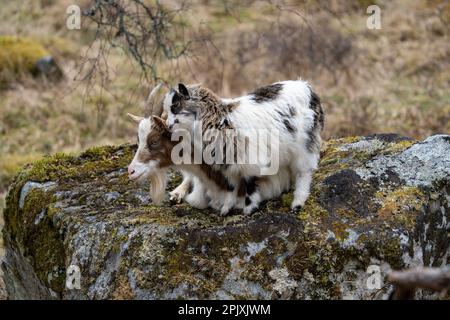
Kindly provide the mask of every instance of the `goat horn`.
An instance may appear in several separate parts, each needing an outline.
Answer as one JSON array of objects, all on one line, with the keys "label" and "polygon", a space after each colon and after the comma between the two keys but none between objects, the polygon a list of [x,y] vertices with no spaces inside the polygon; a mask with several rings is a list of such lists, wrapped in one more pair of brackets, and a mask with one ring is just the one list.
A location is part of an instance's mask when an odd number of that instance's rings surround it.
[{"label": "goat horn", "polygon": [[155,115],[160,116],[162,112],[162,105],[155,105],[155,98],[157,93],[163,84],[161,83],[154,88],[153,89],[148,96],[146,101],[145,116],[148,117],[152,115]]}]

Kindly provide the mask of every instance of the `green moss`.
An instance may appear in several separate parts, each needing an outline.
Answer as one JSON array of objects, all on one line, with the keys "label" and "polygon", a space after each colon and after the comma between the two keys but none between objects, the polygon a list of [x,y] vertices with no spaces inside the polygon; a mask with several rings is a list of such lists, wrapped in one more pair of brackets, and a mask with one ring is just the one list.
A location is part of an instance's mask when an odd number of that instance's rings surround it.
[{"label": "green moss", "polygon": [[[160,276],[154,281],[160,281],[164,279],[169,287],[175,288],[182,283],[195,290],[197,295],[202,298],[205,298],[218,290],[230,268],[228,259],[230,256],[230,252],[222,251],[220,257],[211,256],[195,262],[192,260],[194,253],[191,255],[187,249],[187,242],[182,240],[177,247],[162,254],[167,257],[166,262]],[[205,279],[198,277],[199,269],[194,266],[200,263]]]},{"label": "green moss", "polygon": [[387,155],[391,154],[395,154],[403,151],[415,144],[417,142],[414,140],[405,140],[394,143],[390,143],[388,147],[381,151],[380,154]]},{"label": "green moss", "polygon": [[345,264],[352,260],[357,261],[364,258],[359,253],[354,251],[352,248],[346,249],[341,248],[337,242],[331,243],[326,243],[322,241],[306,242],[301,251],[296,251],[293,256],[286,260],[288,262],[292,259],[296,259],[296,261],[301,261],[301,273],[293,269],[294,265],[291,263],[287,264],[290,273],[301,279],[303,275],[304,270],[308,270],[313,276],[314,280],[308,293],[311,298],[318,299],[339,298],[340,291],[336,289],[336,285],[329,276],[342,272]]},{"label": "green moss", "polygon": [[90,148],[84,152],[80,155],[83,158],[93,160],[100,160],[98,159],[105,160],[111,153],[111,147],[110,147],[95,146]]},{"label": "green moss", "polygon": [[[53,219],[58,210],[53,204],[57,201],[52,191],[47,192],[41,189],[33,189],[28,193],[22,210],[18,206],[22,187],[29,181],[39,182],[54,181],[59,181],[58,188],[64,189],[67,181],[75,180],[79,183],[84,180],[103,176],[108,172],[124,168],[130,162],[134,152],[133,147],[128,145],[116,147],[95,147],[88,150],[78,157],[61,153],[45,157],[26,167],[16,176],[7,197],[7,203],[4,214],[7,233],[6,243],[14,242],[21,247],[27,248],[26,256],[30,259],[40,279],[56,292],[61,292],[64,285],[64,271],[65,263],[63,242],[57,229],[53,224]],[[71,188],[69,183],[67,188]]]},{"label": "green moss", "polygon": [[22,180],[42,182],[66,179],[77,178],[81,180],[87,178],[92,178],[102,173],[126,167],[131,160],[134,152],[132,147],[128,145],[124,145],[119,147],[113,147],[109,146],[103,147],[94,147],[87,150],[78,157],[62,153],[57,153],[51,156],[47,156],[35,162],[24,171],[21,176]]},{"label": "green moss", "polygon": [[412,228],[414,226],[417,215],[422,209],[426,201],[426,198],[423,192],[417,187],[409,187],[405,186],[392,190],[381,190],[376,193],[375,198],[381,205],[377,212],[378,219],[389,220],[408,228]]},{"label": "green moss", "polygon": [[76,174],[77,170],[73,167],[72,162],[76,159],[72,156],[61,153],[57,153],[52,156],[46,156],[32,164],[30,168],[26,171],[27,179],[34,181],[43,182],[45,181],[56,180],[64,176]]},{"label": "green moss", "polygon": [[348,236],[349,234],[347,230],[348,229],[348,225],[339,221],[334,221],[332,224],[332,229],[337,239],[341,241],[345,240]]},{"label": "green moss", "polygon": [[47,284],[50,288],[56,292],[60,292],[64,289],[65,273],[65,253],[61,236],[58,229],[53,225],[53,217],[57,210],[51,204],[55,202],[55,198],[52,192],[47,192],[41,189],[32,189],[27,196],[23,209],[16,209],[16,216],[13,220],[19,221],[22,223],[16,226],[14,235],[16,241],[22,242],[26,249],[25,256],[29,258],[38,277],[42,282]]},{"label": "green moss", "polygon": [[317,198],[312,195],[307,200],[302,210],[299,214],[299,218],[302,220],[312,218],[316,220],[321,220],[328,217],[329,215],[328,211],[322,207],[319,203]]},{"label": "green moss", "polygon": [[319,196],[321,187],[319,182],[313,186],[312,187],[311,193],[301,211],[298,213],[297,218],[304,223],[304,232],[307,234],[311,232],[318,232],[319,230],[324,231],[327,227],[327,221],[329,217],[328,211],[320,205]]},{"label": "green moss", "polygon": [[379,242],[378,255],[383,258],[387,262],[388,262],[393,269],[401,269],[404,267],[404,263],[402,259],[403,251],[402,251],[399,238],[390,238],[384,239]]},{"label": "green moss", "polygon": [[49,288],[58,293],[62,292],[65,286],[65,249],[63,246],[63,240],[57,229],[49,217],[45,217],[40,223],[38,228],[29,233],[30,237],[25,240],[28,248],[28,253],[32,259],[34,269],[38,277],[42,282],[47,284]]},{"label": "green moss", "polygon": [[288,192],[288,193],[283,194],[281,198],[282,202],[282,205],[285,207],[290,207],[293,200],[293,194],[292,192]]},{"label": "green moss", "polygon": [[334,140],[326,141],[323,146],[323,150],[321,154],[321,158],[319,168],[314,175],[314,181],[322,181],[328,176],[333,173],[350,167],[355,161],[352,161],[352,157],[355,160],[360,160],[364,157],[362,153],[359,157],[355,156],[355,151],[345,151],[341,149],[342,145],[358,142],[362,137],[347,137],[343,138]]},{"label": "green moss", "polygon": [[175,171],[173,171],[169,173],[170,178],[168,182],[168,189],[170,190],[174,190],[182,181],[183,180],[182,175]]}]

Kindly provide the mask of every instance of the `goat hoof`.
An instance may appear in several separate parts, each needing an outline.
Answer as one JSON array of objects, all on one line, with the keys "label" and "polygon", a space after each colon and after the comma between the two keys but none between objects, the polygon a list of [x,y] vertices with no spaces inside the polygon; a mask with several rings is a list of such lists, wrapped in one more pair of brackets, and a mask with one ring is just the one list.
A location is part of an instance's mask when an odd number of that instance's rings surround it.
[{"label": "goat hoof", "polygon": [[228,215],[230,210],[231,209],[222,209],[220,212],[220,216],[221,216],[223,217]]},{"label": "goat hoof", "polygon": [[254,214],[258,209],[258,207],[245,207],[243,210],[244,215],[248,215],[247,216]]},{"label": "goat hoof", "polygon": [[169,200],[171,204],[180,204],[182,202],[183,198],[182,199],[181,195],[177,194],[170,194],[170,196]]},{"label": "goat hoof", "polygon": [[297,206],[296,206],[291,209],[291,213],[296,214],[300,212],[303,208],[303,206],[299,205]]}]

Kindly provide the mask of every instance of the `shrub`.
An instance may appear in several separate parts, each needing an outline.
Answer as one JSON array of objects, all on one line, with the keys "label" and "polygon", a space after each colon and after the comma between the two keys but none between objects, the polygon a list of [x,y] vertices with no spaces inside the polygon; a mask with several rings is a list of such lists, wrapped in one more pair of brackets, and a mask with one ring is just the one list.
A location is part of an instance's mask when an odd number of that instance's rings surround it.
[{"label": "shrub", "polygon": [[37,42],[30,39],[11,36],[0,36],[0,88],[6,87],[11,83],[20,79],[25,75],[30,74],[36,74],[36,61],[50,54]]}]

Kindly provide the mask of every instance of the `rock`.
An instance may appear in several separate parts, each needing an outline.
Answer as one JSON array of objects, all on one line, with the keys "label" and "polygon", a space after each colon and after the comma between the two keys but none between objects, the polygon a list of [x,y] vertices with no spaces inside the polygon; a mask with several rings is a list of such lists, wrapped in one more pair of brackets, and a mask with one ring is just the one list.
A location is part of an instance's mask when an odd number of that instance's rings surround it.
[{"label": "rock", "polygon": [[[1,266],[3,260],[4,254],[4,249],[2,233],[3,225],[3,215],[0,214],[0,300],[5,300],[7,297],[5,285],[3,279],[3,272]],[[0,202],[0,210],[3,211],[3,204],[4,203]],[[1,193],[0,196],[2,196]]]},{"label": "rock", "polygon": [[0,273],[0,300],[5,300],[7,299],[7,295],[4,282],[3,281],[3,276],[1,270]]},{"label": "rock", "polygon": [[46,56],[36,61],[35,75],[40,75],[44,76],[48,79],[56,80],[60,80],[63,76],[62,70],[60,68],[53,57],[51,56]]},{"label": "rock", "polygon": [[[7,297],[7,295],[4,281],[3,280],[3,272],[1,268],[0,269],[0,300],[5,300]],[[0,241],[0,265],[2,264],[4,253],[3,245],[1,239]],[[0,228],[2,228],[2,225],[0,225]]]},{"label": "rock", "polygon": [[54,59],[44,47],[41,43],[33,39],[13,36],[0,35],[0,89],[8,88],[12,83],[23,80],[23,75],[31,75],[35,77],[44,77],[49,80],[54,81],[60,80],[63,76],[63,72]]},{"label": "rock", "polygon": [[[420,266],[443,266],[449,264],[450,136],[437,135],[418,143],[395,135],[374,135],[367,137],[354,137],[328,141],[324,146],[319,170],[315,173],[311,195],[302,211],[295,215],[290,212],[291,193],[264,203],[258,212],[251,216],[233,215],[223,218],[211,210],[196,210],[185,204],[156,206],[147,200],[145,186],[139,187],[128,180],[125,169],[133,155],[136,146],[103,147],[93,148],[76,157],[59,154],[43,159],[26,168],[18,175],[10,188],[4,213],[6,256],[3,265],[8,298],[109,299],[214,299],[218,298],[251,299],[385,299],[393,289],[384,279],[389,270]],[[432,292],[419,291],[418,298],[437,298]],[[173,173],[170,188],[179,183],[180,177]]]}]

